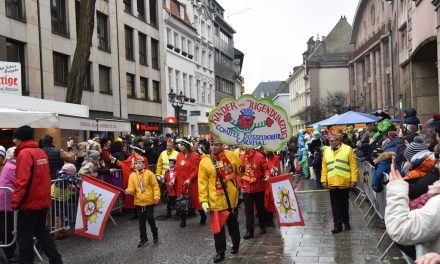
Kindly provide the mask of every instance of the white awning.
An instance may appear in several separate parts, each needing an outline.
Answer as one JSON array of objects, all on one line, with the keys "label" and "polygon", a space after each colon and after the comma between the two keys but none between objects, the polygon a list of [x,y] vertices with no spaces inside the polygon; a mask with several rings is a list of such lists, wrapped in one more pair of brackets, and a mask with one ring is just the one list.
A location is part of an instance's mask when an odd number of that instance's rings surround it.
[{"label": "white awning", "polygon": [[28,125],[34,128],[58,128],[58,114],[54,113],[46,112],[42,112],[26,110],[21,110],[5,108],[0,108],[0,128],[17,128],[21,126]]},{"label": "white awning", "polygon": [[131,132],[131,125],[129,121],[120,120],[100,119],[94,119],[77,117],[61,115],[59,117],[59,128],[64,129],[81,130],[96,131],[119,132]]}]

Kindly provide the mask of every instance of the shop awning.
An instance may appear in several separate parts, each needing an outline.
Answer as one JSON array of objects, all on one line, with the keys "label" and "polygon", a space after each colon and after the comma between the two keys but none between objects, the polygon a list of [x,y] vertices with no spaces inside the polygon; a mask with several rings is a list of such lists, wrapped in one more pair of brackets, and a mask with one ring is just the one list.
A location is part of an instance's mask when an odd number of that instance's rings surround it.
[{"label": "shop awning", "polygon": [[0,108],[0,128],[17,128],[21,126],[28,125],[34,128],[58,128],[58,114],[54,113],[25,110],[21,110],[5,108]]}]

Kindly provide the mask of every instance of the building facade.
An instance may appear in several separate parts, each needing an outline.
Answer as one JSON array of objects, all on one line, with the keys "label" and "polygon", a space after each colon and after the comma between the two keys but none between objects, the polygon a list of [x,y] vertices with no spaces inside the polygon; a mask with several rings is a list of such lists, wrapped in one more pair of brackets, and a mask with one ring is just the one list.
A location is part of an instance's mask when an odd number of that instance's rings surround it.
[{"label": "building facade", "polygon": [[[145,123],[154,131],[160,133],[164,124],[161,120],[163,115],[162,100],[164,86],[162,86],[161,69],[164,53],[160,46],[159,22],[162,18],[162,2],[155,0],[134,1],[96,0],[95,24],[88,71],[83,90],[82,104],[90,107],[90,116],[129,118],[135,122]],[[22,85],[23,95],[57,101],[65,101],[67,86],[67,76],[75,51],[80,16],[79,1],[57,0],[23,1],[3,1],[0,5],[0,18],[2,25],[0,29],[0,60],[22,62]]]},{"label": "building facade", "polygon": [[392,2],[393,18],[392,22],[393,26],[393,56],[395,59],[394,67],[396,68],[395,73],[398,78],[394,78],[401,89],[401,102],[396,108],[397,111],[409,107],[417,109],[419,118],[423,122],[432,117],[432,114],[439,111],[438,70],[436,65],[437,59],[437,14],[434,7],[430,1],[415,1],[401,0]]},{"label": "building facade", "polygon": [[380,109],[390,112],[392,114],[395,105],[399,103],[400,89],[394,84],[393,75],[391,28],[391,5],[385,1],[379,0],[361,0],[358,5],[354,20],[350,43],[354,44],[354,51],[350,57],[349,65],[350,69],[350,103],[352,107],[358,111],[365,112],[373,112]]},{"label": "building facade", "polygon": [[307,124],[308,119],[306,112],[307,107],[310,106],[310,87],[308,84],[308,78],[306,77],[306,73],[304,65],[294,67],[293,74],[288,77],[287,81],[289,89],[289,102],[290,114],[289,116],[292,127],[295,134],[301,129],[305,129]]}]

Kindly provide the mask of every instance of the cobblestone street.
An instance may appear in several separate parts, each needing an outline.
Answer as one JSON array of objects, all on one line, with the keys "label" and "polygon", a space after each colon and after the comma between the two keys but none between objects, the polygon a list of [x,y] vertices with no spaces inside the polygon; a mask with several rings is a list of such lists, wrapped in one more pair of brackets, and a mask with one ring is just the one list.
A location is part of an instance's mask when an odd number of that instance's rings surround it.
[{"label": "cobblestone street", "polygon": [[[375,247],[383,231],[378,220],[373,222],[368,229],[363,219],[363,211],[353,205],[355,194],[351,194],[350,214],[352,230],[333,235],[330,232],[332,225],[330,204],[327,191],[309,191],[311,184],[311,180],[302,180],[295,178],[294,182],[297,191],[305,223],[305,227],[271,228],[265,236],[260,236],[257,228],[255,238],[248,241],[243,240],[239,255],[227,258],[226,263],[230,264],[243,263],[339,263],[343,264],[356,263],[404,263],[399,251],[392,249],[389,257],[380,262],[377,257],[382,254]],[[211,257],[215,254],[213,238],[208,225],[201,227],[198,222],[200,217],[195,217],[188,220],[187,227],[183,229],[179,227],[179,221],[175,220],[156,221],[160,231],[160,243],[154,246],[151,240],[151,234],[148,246],[140,249],[136,248],[138,241],[138,231],[137,220],[129,220],[128,216],[115,218],[118,224],[116,228],[109,220],[103,241],[96,241],[73,235],[66,239],[56,242],[66,263],[187,263],[212,263]],[[240,223],[242,236],[245,230],[243,208],[240,208]],[[164,215],[165,207],[161,206],[157,208],[156,215]],[[387,238],[380,250],[383,251],[389,241]]]}]

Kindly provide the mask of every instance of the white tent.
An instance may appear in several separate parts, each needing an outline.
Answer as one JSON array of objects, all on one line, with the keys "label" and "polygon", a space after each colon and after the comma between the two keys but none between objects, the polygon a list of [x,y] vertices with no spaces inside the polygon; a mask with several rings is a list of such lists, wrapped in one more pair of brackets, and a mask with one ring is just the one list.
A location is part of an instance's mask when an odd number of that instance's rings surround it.
[{"label": "white tent", "polygon": [[13,109],[5,108],[0,108],[0,128],[16,128],[21,126],[28,125],[33,128],[58,128],[59,124],[58,114],[54,113],[22,110]]}]

